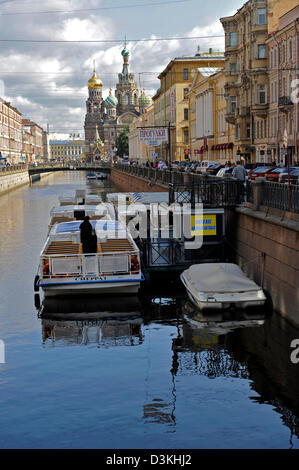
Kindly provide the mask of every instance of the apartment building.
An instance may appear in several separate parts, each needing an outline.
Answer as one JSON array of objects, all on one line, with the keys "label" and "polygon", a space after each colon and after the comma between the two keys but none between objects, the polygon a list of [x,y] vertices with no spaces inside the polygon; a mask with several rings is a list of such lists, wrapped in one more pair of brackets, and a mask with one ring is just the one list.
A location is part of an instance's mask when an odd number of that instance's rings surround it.
[{"label": "apartment building", "polygon": [[67,140],[50,140],[49,144],[50,148],[50,153],[49,155],[50,159],[59,161],[76,160],[80,160],[84,156],[85,142],[83,139],[69,139]]},{"label": "apartment building", "polygon": [[0,153],[1,153],[0,157],[5,158],[8,163],[12,164],[16,164],[22,162],[22,122],[21,113],[14,107],[11,104],[0,98]]},{"label": "apartment building", "polygon": [[294,99],[296,86],[299,89],[299,85],[295,82],[299,77],[296,73],[299,68],[299,5],[298,5],[279,18],[278,28],[270,34],[267,42],[269,58],[269,145],[272,159],[283,163],[287,163],[287,156],[291,164],[299,160],[299,108],[297,100]]},{"label": "apartment building", "polygon": [[28,119],[22,119],[23,133],[23,155],[25,156],[26,162],[30,163],[37,161],[43,161],[44,157],[43,130],[39,125],[32,121]]},{"label": "apartment building", "polygon": [[189,103],[188,94],[191,88],[193,80],[197,70],[204,68],[224,67],[224,54],[221,52],[213,52],[211,48],[208,53],[198,53],[193,56],[184,56],[173,59],[159,75],[160,87],[152,99],[154,107],[154,122],[155,126],[171,126],[170,135],[170,156],[168,142],[155,149],[154,153],[157,153],[162,160],[183,160],[191,157],[191,153],[189,119]]},{"label": "apartment building", "polygon": [[226,101],[224,96],[225,76],[225,72],[216,68],[210,68],[208,69],[198,69],[195,75],[190,91],[188,95],[189,101],[190,129],[190,149],[191,147],[190,159],[199,161],[204,159],[215,160],[224,163],[229,160],[234,160],[234,126],[226,122],[225,118],[226,110]]}]

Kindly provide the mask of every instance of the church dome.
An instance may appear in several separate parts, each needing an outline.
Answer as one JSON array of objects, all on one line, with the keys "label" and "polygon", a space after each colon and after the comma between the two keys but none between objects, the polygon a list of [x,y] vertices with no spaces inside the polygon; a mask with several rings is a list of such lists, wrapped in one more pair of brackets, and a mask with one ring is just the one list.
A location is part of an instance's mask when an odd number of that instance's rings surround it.
[{"label": "church dome", "polygon": [[95,69],[93,75],[88,82],[88,88],[101,88],[102,86],[102,81],[96,76],[96,72]]},{"label": "church dome", "polygon": [[121,53],[122,56],[124,57],[128,57],[129,55],[129,49],[128,51],[126,47],[125,46]]},{"label": "church dome", "polygon": [[112,95],[112,89],[110,88],[108,97],[106,98],[105,102],[106,106],[111,107],[113,107],[117,106],[118,102],[118,101],[116,97]]},{"label": "church dome", "polygon": [[145,94],[145,90],[143,89],[141,94],[138,100],[139,104],[140,107],[145,108],[151,104],[151,99]]}]

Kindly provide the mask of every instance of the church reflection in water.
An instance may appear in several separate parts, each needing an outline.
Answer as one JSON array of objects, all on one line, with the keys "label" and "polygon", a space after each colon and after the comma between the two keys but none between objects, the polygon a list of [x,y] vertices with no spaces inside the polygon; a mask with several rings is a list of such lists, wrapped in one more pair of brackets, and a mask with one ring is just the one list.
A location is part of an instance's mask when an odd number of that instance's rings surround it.
[{"label": "church reflection in water", "polygon": [[[147,395],[142,416],[144,423],[155,423],[168,426],[175,432],[176,420],[177,380],[192,375],[202,375],[209,378],[226,377],[247,380],[257,395],[248,398],[255,403],[268,404],[280,415],[282,422],[290,429],[290,448],[293,444],[293,436],[299,437],[299,375],[298,366],[290,362],[290,343],[293,338],[298,338],[299,332],[277,314],[269,315],[263,311],[254,311],[250,313],[238,312],[227,314],[220,313],[209,315],[204,315],[195,311],[190,303],[184,297],[143,295],[141,300],[131,297],[108,299],[61,300],[47,299],[43,303],[39,312],[42,324],[42,338],[44,346],[70,346],[76,344],[87,345],[94,342],[103,347],[126,346],[136,346],[144,344],[148,339],[147,335],[157,327],[172,332],[166,334],[165,339],[170,345],[170,351],[168,391],[160,393],[158,388]],[[150,350],[148,360],[152,360],[157,352]]]}]

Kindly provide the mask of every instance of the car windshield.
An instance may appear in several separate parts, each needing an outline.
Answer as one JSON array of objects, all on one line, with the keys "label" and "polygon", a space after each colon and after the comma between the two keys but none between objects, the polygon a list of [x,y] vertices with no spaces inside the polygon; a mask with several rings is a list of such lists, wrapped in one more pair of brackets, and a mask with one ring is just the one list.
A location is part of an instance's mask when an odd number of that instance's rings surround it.
[{"label": "car windshield", "polygon": [[258,172],[260,173],[265,172],[271,169],[271,167],[259,167],[255,169],[254,172],[258,173]]}]

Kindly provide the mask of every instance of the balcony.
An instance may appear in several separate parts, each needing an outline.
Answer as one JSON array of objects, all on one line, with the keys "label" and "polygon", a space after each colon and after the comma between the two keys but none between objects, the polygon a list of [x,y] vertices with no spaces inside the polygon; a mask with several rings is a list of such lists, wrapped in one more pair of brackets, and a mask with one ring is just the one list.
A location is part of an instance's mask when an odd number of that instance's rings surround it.
[{"label": "balcony", "polygon": [[250,107],[248,106],[240,106],[239,109],[239,116],[242,117],[246,117],[250,116]]},{"label": "balcony", "polygon": [[236,120],[235,112],[228,112],[225,116],[226,123],[227,122],[231,124],[235,124]]},{"label": "balcony", "polygon": [[281,110],[282,111],[286,111],[290,110],[290,109],[293,105],[293,103],[290,97],[288,96],[282,96],[278,98],[278,106]]}]

